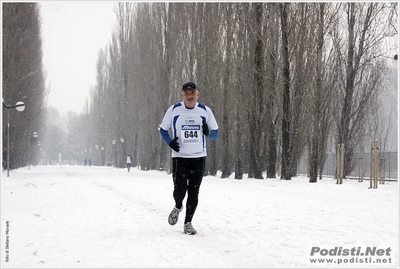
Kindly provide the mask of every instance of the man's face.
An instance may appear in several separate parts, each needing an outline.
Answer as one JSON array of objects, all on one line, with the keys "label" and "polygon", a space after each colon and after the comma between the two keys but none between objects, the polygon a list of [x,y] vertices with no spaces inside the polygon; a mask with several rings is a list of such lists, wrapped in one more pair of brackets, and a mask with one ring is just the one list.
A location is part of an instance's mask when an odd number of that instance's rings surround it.
[{"label": "man's face", "polygon": [[199,91],[198,91],[191,89],[187,89],[182,92],[182,96],[185,106],[189,108],[193,108],[195,106],[200,94]]}]

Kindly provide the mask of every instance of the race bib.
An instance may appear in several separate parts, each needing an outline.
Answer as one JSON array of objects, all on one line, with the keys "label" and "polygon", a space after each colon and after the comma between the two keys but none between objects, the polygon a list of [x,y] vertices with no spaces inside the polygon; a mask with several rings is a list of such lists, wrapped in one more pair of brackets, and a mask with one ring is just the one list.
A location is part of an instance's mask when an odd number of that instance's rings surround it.
[{"label": "race bib", "polygon": [[200,125],[192,125],[184,124],[186,125],[181,125],[181,140],[183,144],[196,144],[200,143],[202,133],[201,132]]}]

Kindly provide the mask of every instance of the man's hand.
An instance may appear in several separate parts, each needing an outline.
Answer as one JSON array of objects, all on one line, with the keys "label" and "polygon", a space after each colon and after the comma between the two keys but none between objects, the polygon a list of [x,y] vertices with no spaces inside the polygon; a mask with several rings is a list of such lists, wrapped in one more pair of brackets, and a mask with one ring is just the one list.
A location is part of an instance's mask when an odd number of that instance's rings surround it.
[{"label": "man's hand", "polygon": [[210,131],[208,126],[203,119],[202,131],[203,129],[203,134],[207,136],[210,134]]},{"label": "man's hand", "polygon": [[178,137],[176,137],[170,142],[169,146],[175,151],[178,152],[180,151],[180,147],[178,142],[177,141]]}]

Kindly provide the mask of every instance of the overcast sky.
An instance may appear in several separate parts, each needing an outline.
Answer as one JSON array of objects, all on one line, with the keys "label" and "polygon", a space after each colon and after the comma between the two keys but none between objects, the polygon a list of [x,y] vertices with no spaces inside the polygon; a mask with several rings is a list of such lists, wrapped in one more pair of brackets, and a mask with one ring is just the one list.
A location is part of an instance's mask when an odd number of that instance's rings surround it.
[{"label": "overcast sky", "polygon": [[62,113],[70,110],[78,113],[83,112],[84,103],[89,95],[90,90],[96,83],[96,64],[99,51],[105,48],[110,42],[115,21],[115,17],[114,6],[117,2],[109,1],[40,1],[41,9],[42,25],[43,47],[43,62],[46,76],[46,87],[51,89],[48,99],[48,105],[56,108]]}]

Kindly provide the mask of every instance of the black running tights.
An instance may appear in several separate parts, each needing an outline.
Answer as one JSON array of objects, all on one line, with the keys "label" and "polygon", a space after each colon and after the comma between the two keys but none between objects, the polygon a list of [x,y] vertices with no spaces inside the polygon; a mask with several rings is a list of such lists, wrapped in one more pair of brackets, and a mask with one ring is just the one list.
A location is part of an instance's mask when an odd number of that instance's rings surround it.
[{"label": "black running tights", "polygon": [[172,174],[173,178],[174,186],[173,196],[175,201],[175,207],[179,209],[182,208],[182,204],[187,190],[188,196],[186,206],[186,214],[184,223],[191,222],[194,214],[196,210],[198,203],[198,197],[199,191],[203,176],[205,165],[206,157],[201,157],[199,158],[172,158]]}]

